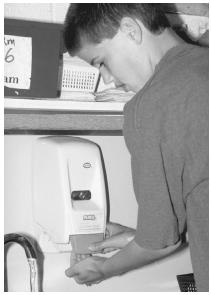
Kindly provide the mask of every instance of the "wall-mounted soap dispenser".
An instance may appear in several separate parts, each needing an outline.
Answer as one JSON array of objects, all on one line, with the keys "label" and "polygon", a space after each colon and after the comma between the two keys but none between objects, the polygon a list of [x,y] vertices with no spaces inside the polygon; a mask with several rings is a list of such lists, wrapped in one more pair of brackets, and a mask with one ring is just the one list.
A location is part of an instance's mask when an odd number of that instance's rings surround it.
[{"label": "wall-mounted soap dispenser", "polygon": [[88,247],[90,243],[103,240],[105,232],[107,213],[107,192],[102,154],[98,145],[91,141],[77,137],[65,136],[50,136],[37,138],[33,147],[33,168],[32,177],[33,199],[33,214],[37,238],[41,248],[45,252],[60,252],[73,250],[78,253],[89,253]]}]

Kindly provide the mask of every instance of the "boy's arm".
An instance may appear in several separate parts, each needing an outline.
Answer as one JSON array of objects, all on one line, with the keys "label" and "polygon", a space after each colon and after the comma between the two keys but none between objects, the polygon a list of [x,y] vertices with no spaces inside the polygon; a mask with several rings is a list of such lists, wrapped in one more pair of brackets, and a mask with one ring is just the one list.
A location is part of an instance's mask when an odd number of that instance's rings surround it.
[{"label": "boy's arm", "polygon": [[103,280],[113,276],[121,274],[137,268],[139,268],[154,261],[162,258],[168,255],[176,250],[182,243],[179,242],[175,245],[159,250],[149,250],[141,248],[134,240],[110,258],[106,258],[97,256],[90,257],[81,261],[65,271],[68,277],[74,277],[77,283],[82,284],[87,284],[98,283]]},{"label": "boy's arm", "polygon": [[154,261],[162,258],[174,252],[181,244],[181,242],[163,249],[157,250],[152,250],[141,248],[134,240],[131,242],[117,253],[108,259],[103,262],[102,269],[103,274],[107,277],[118,275],[143,266],[150,263]]}]

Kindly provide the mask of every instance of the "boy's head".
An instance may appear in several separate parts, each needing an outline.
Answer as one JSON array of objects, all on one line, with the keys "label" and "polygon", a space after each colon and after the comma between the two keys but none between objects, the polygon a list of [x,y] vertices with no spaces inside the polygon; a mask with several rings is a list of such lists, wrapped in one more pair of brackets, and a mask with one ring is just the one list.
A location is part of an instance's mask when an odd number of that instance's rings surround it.
[{"label": "boy's head", "polygon": [[155,34],[159,34],[164,29],[170,25],[162,9],[160,4],[120,3],[90,3],[86,4],[72,3],[70,6],[66,16],[65,25],[64,38],[67,50],[70,54],[74,54],[81,48],[83,40],[85,40],[91,43],[99,43],[104,39],[110,39],[114,37],[118,30],[123,17],[131,17],[140,20],[148,30]]},{"label": "boy's head", "polygon": [[[152,63],[152,58],[153,52],[149,49],[154,47],[154,52],[158,51],[157,37],[162,35],[162,33],[169,24],[166,17],[157,4],[121,3],[91,3],[89,4],[71,4],[66,17],[64,31],[64,38],[67,50],[72,55],[76,55],[99,69],[105,83],[114,82],[117,87],[122,87],[126,90],[139,91],[151,76],[154,70]],[[152,46],[152,39],[156,40],[156,44]]]}]

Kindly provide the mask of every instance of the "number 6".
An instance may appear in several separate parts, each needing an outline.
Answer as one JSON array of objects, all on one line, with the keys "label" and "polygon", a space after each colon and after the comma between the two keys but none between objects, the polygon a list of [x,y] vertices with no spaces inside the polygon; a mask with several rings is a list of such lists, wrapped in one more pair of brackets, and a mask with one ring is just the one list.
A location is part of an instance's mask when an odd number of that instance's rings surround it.
[{"label": "number 6", "polygon": [[5,61],[9,63],[13,61],[14,61],[14,56],[11,54],[9,54],[12,49],[11,47],[7,52],[5,57]]}]

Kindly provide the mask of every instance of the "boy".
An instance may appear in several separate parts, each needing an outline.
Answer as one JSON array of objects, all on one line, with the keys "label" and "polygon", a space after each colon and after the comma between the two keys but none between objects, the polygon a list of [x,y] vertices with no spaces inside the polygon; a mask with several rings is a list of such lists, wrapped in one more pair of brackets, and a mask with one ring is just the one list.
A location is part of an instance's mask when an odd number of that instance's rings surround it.
[{"label": "boy", "polygon": [[87,258],[75,264],[66,271],[66,275],[74,278],[79,283],[91,284],[145,265],[172,253],[180,246],[181,236],[187,227],[193,269],[198,291],[208,291],[208,155],[208,50],[203,48],[187,44],[170,29],[168,21],[161,9],[159,4],[119,3],[71,4],[66,17],[64,37],[67,49],[70,54],[78,56],[99,69],[105,83],[114,82],[116,86],[134,91],[136,95],[125,105],[123,134],[131,157],[134,190],[139,207],[136,231],[116,224],[108,224],[107,228],[110,237],[101,243],[91,246],[94,252],[101,250],[106,252],[113,248],[121,249],[118,253],[109,258],[95,256]]}]

